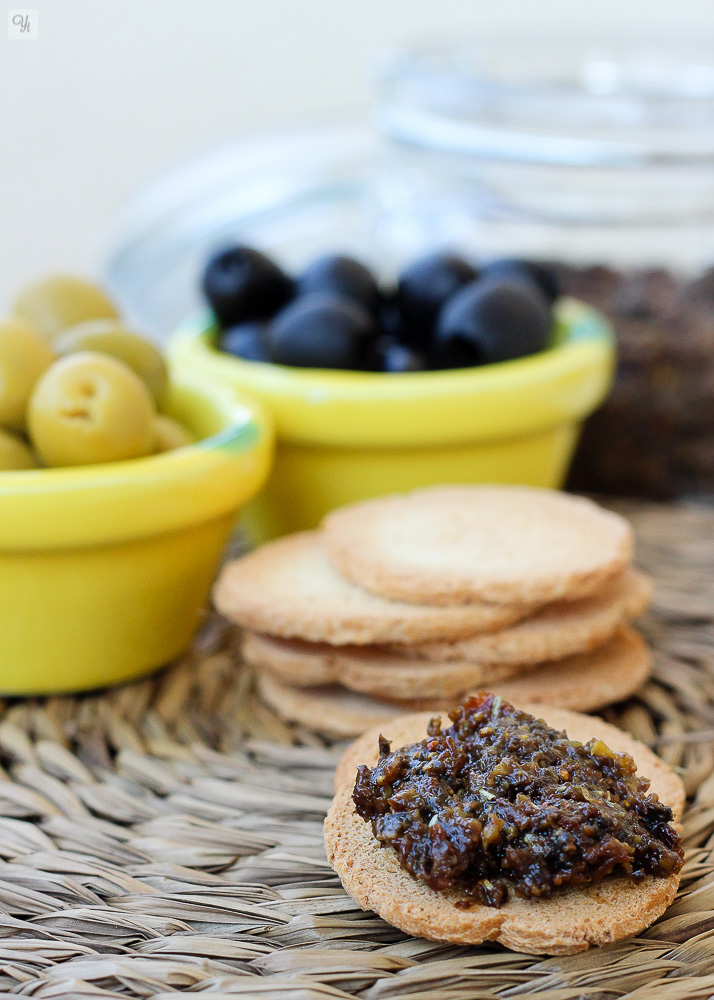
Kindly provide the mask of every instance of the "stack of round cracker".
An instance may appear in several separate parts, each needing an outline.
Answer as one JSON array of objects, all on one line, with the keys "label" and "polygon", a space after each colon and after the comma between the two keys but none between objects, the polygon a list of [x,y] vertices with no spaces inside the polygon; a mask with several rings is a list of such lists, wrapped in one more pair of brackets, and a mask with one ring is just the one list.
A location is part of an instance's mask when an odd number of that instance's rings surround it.
[{"label": "stack of round cracker", "polygon": [[630,566],[633,544],[631,528],[623,518],[585,499],[549,490],[502,486],[443,486],[367,501],[330,513],[319,530],[281,538],[227,565],[214,588],[217,609],[244,628],[243,657],[256,669],[261,696],[281,717],[334,737],[353,736],[403,711],[448,709],[471,690],[486,689],[516,703],[539,703],[590,712],[635,693],[651,670],[648,647],[629,623],[646,609],[651,591],[649,579]]}]

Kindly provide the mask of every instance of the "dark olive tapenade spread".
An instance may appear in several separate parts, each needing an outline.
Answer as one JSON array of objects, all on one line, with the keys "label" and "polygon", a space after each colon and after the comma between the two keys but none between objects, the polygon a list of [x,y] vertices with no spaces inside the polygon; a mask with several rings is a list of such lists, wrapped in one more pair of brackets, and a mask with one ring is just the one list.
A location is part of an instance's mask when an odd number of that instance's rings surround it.
[{"label": "dark olive tapenade spread", "polygon": [[507,900],[510,888],[520,897],[545,897],[562,888],[596,882],[612,874],[638,879],[647,875],[665,877],[680,871],[683,855],[681,840],[671,823],[673,812],[648,791],[650,782],[636,775],[636,764],[628,754],[612,752],[600,739],[581,744],[494,696],[479,694],[449,714],[453,725],[443,730],[439,719],[432,720],[425,740],[391,751],[389,742],[380,737],[380,758],[374,768],[360,766],[352,795],[358,815],[370,822],[377,841],[396,850],[403,868],[435,890],[455,887],[479,903],[497,907]]}]

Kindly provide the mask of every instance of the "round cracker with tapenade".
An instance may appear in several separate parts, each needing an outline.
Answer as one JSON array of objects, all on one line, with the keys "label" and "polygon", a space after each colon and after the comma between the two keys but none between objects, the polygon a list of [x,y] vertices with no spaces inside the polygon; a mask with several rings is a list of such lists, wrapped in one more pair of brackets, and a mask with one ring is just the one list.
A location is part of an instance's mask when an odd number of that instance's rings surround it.
[{"label": "round cracker with tapenade", "polygon": [[281,637],[334,644],[408,643],[442,639],[454,639],[504,627],[529,614],[530,607],[476,603],[461,607],[423,607],[408,603],[387,601],[351,583],[337,573],[327,557],[318,532],[303,532],[275,540],[224,566],[214,589],[213,598],[217,609],[232,621],[254,631]]},{"label": "round cracker with tapenade", "polygon": [[[513,895],[499,909],[476,904],[458,890],[434,891],[401,868],[397,854],[389,847],[381,847],[368,824],[356,814],[351,796],[357,768],[361,763],[372,767],[377,762],[379,736],[384,736],[395,748],[423,740],[432,714],[422,713],[385,721],[359,738],[345,753],[336,771],[336,794],[325,821],[325,841],[328,858],[347,891],[364,910],[372,910],[393,925],[412,935],[461,944],[478,944],[489,940],[529,954],[565,955],[613,942],[640,932],[660,917],[676,896],[680,874],[659,878],[648,875],[637,882],[613,876],[591,885],[566,889],[547,898],[524,899]],[[613,750],[630,754],[660,800],[671,808],[676,821],[681,818],[685,794],[679,778],[646,747],[602,720],[563,710],[523,704],[523,710],[543,719],[553,728],[565,731],[570,739],[585,742],[593,738],[602,740]]]},{"label": "round cracker with tapenade", "polygon": [[476,601],[533,605],[588,596],[630,562],[633,546],[632,529],[623,518],[582,497],[532,487],[483,485],[479,486],[439,486],[362,502],[330,512],[323,522],[327,552],[338,571],[349,580],[387,599],[431,605],[458,605]]}]

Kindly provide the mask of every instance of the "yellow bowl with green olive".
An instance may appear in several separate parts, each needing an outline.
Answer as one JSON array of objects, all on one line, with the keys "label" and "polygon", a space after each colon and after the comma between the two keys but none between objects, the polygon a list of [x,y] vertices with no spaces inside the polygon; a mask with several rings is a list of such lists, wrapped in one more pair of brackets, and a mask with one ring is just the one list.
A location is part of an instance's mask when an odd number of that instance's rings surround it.
[{"label": "yellow bowl with green olive", "polygon": [[273,428],[258,404],[249,403],[230,387],[204,389],[188,377],[169,378],[159,351],[123,326],[102,290],[74,279],[54,278],[23,291],[15,303],[15,315],[0,323],[0,386],[12,386],[12,393],[0,393],[0,695],[20,695],[69,691],[114,684],[145,673],[171,660],[187,646],[201,619],[213,575],[240,508],[258,491],[270,470]]}]

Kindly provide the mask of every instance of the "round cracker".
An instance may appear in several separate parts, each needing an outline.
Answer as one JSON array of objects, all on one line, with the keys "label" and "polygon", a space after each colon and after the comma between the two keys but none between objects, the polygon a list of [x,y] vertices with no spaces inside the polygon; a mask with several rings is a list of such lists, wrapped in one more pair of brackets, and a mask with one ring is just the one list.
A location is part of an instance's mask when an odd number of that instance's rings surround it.
[{"label": "round cracker", "polygon": [[[324,686],[312,688],[297,688],[278,679],[268,671],[262,671],[257,674],[257,690],[263,701],[284,721],[304,726],[329,738],[339,739],[352,738],[382,721],[387,722],[398,712],[407,713],[424,706],[412,706],[407,709],[401,708],[392,703],[379,701],[369,696],[348,691],[340,686]],[[448,706],[434,702],[434,711],[444,711]]]},{"label": "round cracker", "polygon": [[[513,703],[529,702],[555,705],[561,708],[594,711],[630,696],[644,683],[651,669],[651,657],[646,644],[633,629],[622,629],[615,637],[596,651],[567,658],[491,684],[487,689]],[[284,682],[266,670],[259,673],[259,691],[264,701],[286,721],[304,725],[329,737],[354,737],[386,717],[423,708],[436,711],[446,710],[462,696],[403,700],[381,698],[350,691],[338,685],[301,688]]]},{"label": "round cracker", "polygon": [[494,633],[450,642],[416,644],[408,648],[409,654],[421,659],[478,661],[483,664],[514,665],[529,665],[557,659],[594,649],[608,639],[626,622],[642,614],[649,603],[652,591],[651,580],[639,571],[629,567],[609,580],[593,595],[570,602],[561,601],[550,604],[535,612],[532,616]]},{"label": "round cracker", "polygon": [[278,539],[224,566],[213,592],[215,606],[229,619],[252,630],[282,637],[334,644],[405,643],[443,639],[454,639],[504,627],[525,616],[532,609],[524,606],[511,607],[478,603],[461,607],[422,607],[407,603],[387,601],[345,580],[334,569],[325,553],[319,532],[304,532]]},{"label": "round cracker", "polygon": [[501,680],[490,686],[497,694],[501,694],[506,700],[554,705],[561,708],[592,712],[629,697],[641,688],[651,673],[652,659],[650,650],[643,638],[633,628],[623,627],[611,639],[593,651],[575,655],[540,665],[523,673]]},{"label": "round cracker", "polygon": [[605,510],[589,500],[554,491],[518,486],[442,486],[366,501],[331,512],[323,522],[327,551],[340,574],[387,599],[439,605],[455,605],[476,601],[537,605],[560,599],[571,600],[591,594],[630,561],[633,544],[631,527],[621,516]]},{"label": "round cracker", "polygon": [[416,699],[432,697],[456,697],[464,691],[479,685],[488,685],[518,672],[518,665],[499,666],[463,661],[437,662],[419,660],[389,652],[381,647],[335,647],[330,645],[275,638],[263,634],[247,633],[242,644],[242,657],[253,666],[267,669],[281,680],[297,687],[338,684],[350,690],[379,696],[389,699]]},{"label": "round cracker", "polygon": [[[378,758],[378,740],[381,732],[396,748],[424,739],[431,714],[424,713],[393,719],[367,732],[346,751],[337,768],[335,798],[325,821],[325,843],[329,860],[348,892],[364,910],[372,910],[391,924],[412,935],[461,944],[477,944],[490,940],[525,953],[556,955],[571,954],[637,934],[657,919],[675,898],[680,878],[679,874],[663,879],[648,877],[637,883],[624,878],[609,878],[590,886],[569,889],[548,898],[526,900],[513,895],[498,909],[473,904],[465,909],[456,905],[467,897],[455,890],[436,892],[401,869],[397,853],[380,845],[372,833],[371,826],[355,813],[351,796],[357,765],[373,766]],[[570,738],[584,742],[592,738],[601,739],[615,750],[633,755],[639,771],[650,779],[651,788],[679,819],[684,809],[684,789],[678,777],[646,747],[602,720],[548,706],[521,704],[524,710],[545,719],[553,728],[566,731]]]}]

